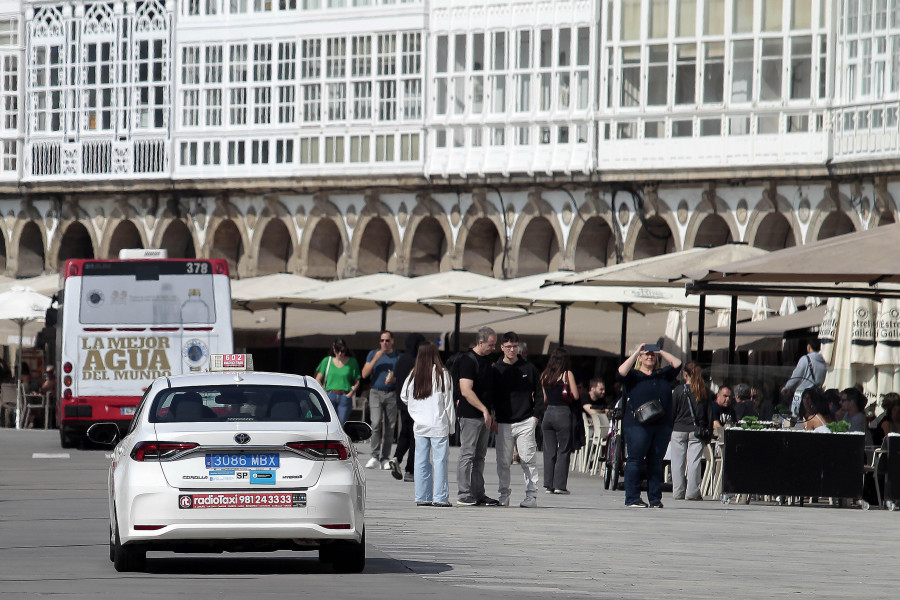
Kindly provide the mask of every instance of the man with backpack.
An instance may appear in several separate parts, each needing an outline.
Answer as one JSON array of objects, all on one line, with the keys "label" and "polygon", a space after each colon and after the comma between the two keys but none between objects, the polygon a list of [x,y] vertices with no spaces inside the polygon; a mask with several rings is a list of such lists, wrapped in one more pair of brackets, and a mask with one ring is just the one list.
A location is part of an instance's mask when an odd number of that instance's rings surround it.
[{"label": "man with backpack", "polygon": [[478,330],[474,347],[455,359],[450,370],[453,381],[460,426],[460,453],[457,472],[458,504],[462,506],[496,506],[500,503],[484,494],[484,468],[490,432],[496,428],[491,412],[493,387],[493,372],[490,357],[496,346],[497,336],[492,328],[483,327]]},{"label": "man with backpack", "polygon": [[515,332],[506,332],[500,339],[502,358],[494,364],[494,416],[497,422],[496,454],[499,485],[499,506],[508,506],[510,494],[510,467],[514,447],[518,449],[519,462],[524,472],[526,487],[526,497],[519,505],[524,508],[537,507],[537,495],[539,476],[536,453],[537,449],[535,432],[539,421],[536,408],[543,406],[543,392],[540,383],[540,374],[536,367],[519,356],[519,338]]},{"label": "man with backpack", "polygon": [[791,410],[793,416],[797,418],[803,390],[814,387],[822,388],[827,372],[827,364],[819,351],[821,346],[819,338],[813,338],[808,341],[806,346],[807,354],[800,358],[791,376],[782,388],[782,392],[793,390],[794,392]]}]

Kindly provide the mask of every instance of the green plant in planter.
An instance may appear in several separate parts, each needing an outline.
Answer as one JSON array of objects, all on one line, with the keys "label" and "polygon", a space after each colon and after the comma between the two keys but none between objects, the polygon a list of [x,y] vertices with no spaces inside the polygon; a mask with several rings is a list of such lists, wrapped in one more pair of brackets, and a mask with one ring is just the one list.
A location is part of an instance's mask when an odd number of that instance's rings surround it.
[{"label": "green plant in planter", "polygon": [[841,420],[825,424],[831,432],[839,433],[848,432],[850,429],[850,423],[846,421]]}]

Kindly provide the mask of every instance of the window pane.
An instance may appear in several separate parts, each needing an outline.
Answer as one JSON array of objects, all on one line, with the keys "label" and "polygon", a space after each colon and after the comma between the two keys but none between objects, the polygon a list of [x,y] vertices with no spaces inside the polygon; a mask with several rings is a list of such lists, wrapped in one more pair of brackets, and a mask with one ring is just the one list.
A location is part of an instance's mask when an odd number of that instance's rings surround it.
[{"label": "window pane", "polygon": [[754,0],[734,0],[733,13],[733,31],[737,33],[753,32],[754,4]]},{"label": "window pane", "polygon": [[676,23],[677,30],[676,35],[680,37],[691,36],[695,36],[696,26],[696,0],[678,0]]},{"label": "window pane", "polygon": [[705,0],[704,30],[704,34],[709,35],[720,35],[724,33],[725,7],[725,0]]},{"label": "window pane", "polygon": [[668,37],[669,0],[649,0],[649,38],[664,38]]},{"label": "window pane", "polygon": [[762,16],[762,31],[782,31],[783,11],[783,0],[764,0]]},{"label": "window pane", "polygon": [[621,35],[621,40],[636,40],[640,38],[641,10],[641,0],[622,0]]}]

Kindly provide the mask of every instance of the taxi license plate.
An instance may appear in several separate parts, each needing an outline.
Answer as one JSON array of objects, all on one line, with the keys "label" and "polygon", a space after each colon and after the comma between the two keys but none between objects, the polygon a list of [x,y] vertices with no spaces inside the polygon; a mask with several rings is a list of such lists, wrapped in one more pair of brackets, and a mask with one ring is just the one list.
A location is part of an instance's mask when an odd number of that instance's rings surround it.
[{"label": "taxi license plate", "polygon": [[242,508],[252,508],[273,507],[278,508],[305,507],[307,500],[305,493],[211,493],[207,494],[183,494],[179,496],[179,508],[184,509]]},{"label": "taxi license plate", "polygon": [[121,407],[121,415],[126,416],[133,416],[135,413],[136,407]]},{"label": "taxi license plate", "polygon": [[248,468],[252,467],[275,468],[279,467],[279,453],[231,453],[227,454],[205,454],[205,465],[207,469],[224,468]]}]

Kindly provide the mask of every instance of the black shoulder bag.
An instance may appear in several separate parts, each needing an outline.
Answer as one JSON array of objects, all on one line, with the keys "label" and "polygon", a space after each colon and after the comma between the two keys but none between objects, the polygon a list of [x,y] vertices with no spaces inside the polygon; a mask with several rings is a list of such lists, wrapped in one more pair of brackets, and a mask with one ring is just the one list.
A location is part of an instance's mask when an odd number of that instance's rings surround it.
[{"label": "black shoulder bag", "polygon": [[658,378],[653,377],[657,398],[644,403],[632,412],[636,421],[642,425],[649,425],[655,423],[664,417],[665,413],[664,407],[659,399],[658,384]]},{"label": "black shoulder bag", "polygon": [[712,434],[709,428],[701,426],[698,421],[693,408],[694,401],[690,390],[686,384],[684,384],[684,391],[695,428],[693,434],[695,438],[704,444],[708,444],[712,438]]}]

